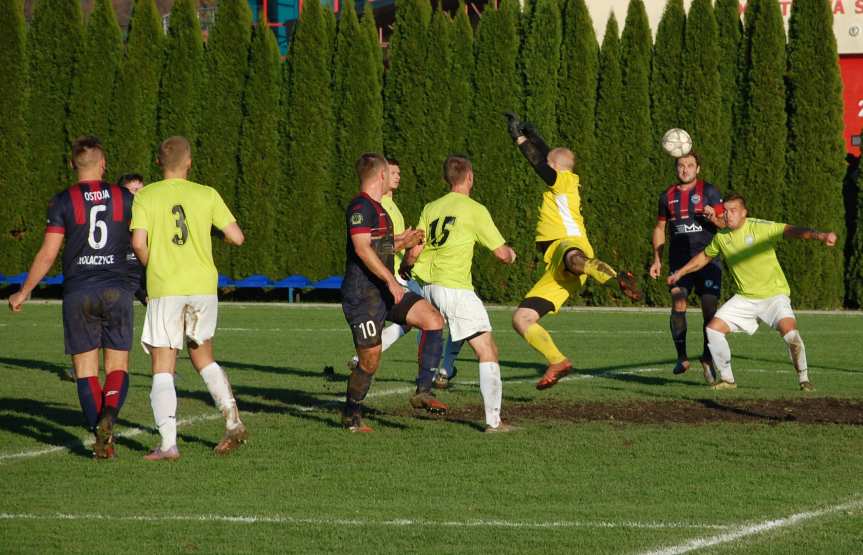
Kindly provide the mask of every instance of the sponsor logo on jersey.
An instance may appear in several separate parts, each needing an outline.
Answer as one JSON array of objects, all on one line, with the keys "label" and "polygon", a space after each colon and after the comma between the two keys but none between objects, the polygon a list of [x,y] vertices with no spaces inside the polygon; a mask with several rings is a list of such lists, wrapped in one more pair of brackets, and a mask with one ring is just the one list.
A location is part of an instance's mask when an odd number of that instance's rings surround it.
[{"label": "sponsor logo on jersey", "polygon": [[114,264],[114,255],[86,255],[78,257],[76,264],[81,265],[107,265]]},{"label": "sponsor logo on jersey", "polygon": [[751,246],[754,242],[754,236],[750,235],[746,235],[744,239],[745,244]]},{"label": "sponsor logo on jersey", "polygon": [[363,223],[363,217],[361,213],[353,213],[351,217],[351,222],[353,225],[357,225]]},{"label": "sponsor logo on jersey", "polygon": [[677,233],[695,233],[703,231],[703,227],[697,223],[693,223],[691,224],[685,224],[679,225],[675,228]]},{"label": "sponsor logo on jersey", "polygon": [[694,194],[689,198],[691,198],[691,202],[696,204],[700,202],[701,198],[700,195],[696,194]]},{"label": "sponsor logo on jersey", "polygon": [[90,191],[82,193],[86,201],[101,201],[105,200],[110,199],[110,195],[108,190],[100,190],[96,191]]}]

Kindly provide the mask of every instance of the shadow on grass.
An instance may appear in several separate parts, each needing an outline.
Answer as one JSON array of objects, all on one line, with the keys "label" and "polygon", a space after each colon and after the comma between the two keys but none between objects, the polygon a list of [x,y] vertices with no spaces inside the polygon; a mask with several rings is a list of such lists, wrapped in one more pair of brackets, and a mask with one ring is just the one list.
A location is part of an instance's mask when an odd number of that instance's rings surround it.
[{"label": "shadow on grass", "polygon": [[67,364],[59,364],[45,361],[28,359],[12,358],[0,357],[0,364],[9,366],[15,368],[20,368],[38,370],[57,376],[60,380],[73,382],[75,380],[70,378],[68,372],[71,367],[71,361]]},{"label": "shadow on grass", "polygon": [[[790,373],[794,371],[793,367],[788,357],[768,358],[733,354],[733,359],[744,360],[756,362],[764,362],[782,365],[786,365]],[[863,373],[860,369],[837,367],[816,364],[812,364],[809,369],[822,369],[854,374],[859,374]]]},{"label": "shadow on grass", "polygon": [[0,406],[0,429],[26,437],[48,446],[63,446],[68,448],[72,453],[80,456],[91,457],[93,453],[82,444],[79,437],[63,428],[63,426],[79,425],[82,421],[82,416],[80,412],[61,405],[24,398],[1,398]]},{"label": "shadow on grass", "polygon": [[[341,364],[341,373],[337,370],[335,366],[328,366],[322,367],[320,371],[307,370],[293,367],[256,364],[244,362],[230,361],[225,361],[219,360],[220,365],[230,371],[231,369],[244,370],[246,369],[255,371],[271,373],[279,375],[290,375],[304,378],[323,379],[333,382],[346,382],[348,377],[347,370],[343,362]],[[380,369],[375,376],[375,382],[387,382],[404,383],[404,380],[382,377]],[[333,368],[333,373],[323,371],[325,367]],[[381,370],[385,370],[386,361],[383,361]]]}]

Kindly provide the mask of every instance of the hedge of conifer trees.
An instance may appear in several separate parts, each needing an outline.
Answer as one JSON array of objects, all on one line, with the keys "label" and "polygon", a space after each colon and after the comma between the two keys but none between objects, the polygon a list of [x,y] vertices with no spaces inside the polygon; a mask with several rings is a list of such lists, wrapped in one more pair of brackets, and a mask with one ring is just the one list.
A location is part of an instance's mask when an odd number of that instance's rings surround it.
[{"label": "hedge of conifer trees", "polygon": [[[153,154],[161,138],[182,133],[194,142],[193,178],[218,189],[247,232],[248,242],[240,249],[217,249],[220,272],[238,278],[260,273],[275,278],[300,273],[315,279],[342,272],[344,261],[343,209],[357,188],[352,161],[364,150],[382,151],[401,162],[402,184],[396,198],[409,223],[415,221],[423,204],[446,192],[440,166],[447,153],[466,153],[475,164],[475,197],[488,206],[500,229],[520,255],[519,264],[505,268],[486,253],[478,253],[473,279],[487,301],[511,302],[520,298],[543,267],[532,245],[537,206],[544,187],[512,144],[501,112],[514,110],[537,125],[550,143],[575,150],[588,232],[600,258],[641,275],[649,304],[668,304],[667,288],[646,278],[658,194],[674,180],[673,161],[660,150],[659,138],[670,126],[688,129],[703,157],[702,178],[747,197],[751,215],[837,231],[841,245],[831,250],[809,243],[785,243],[780,251],[796,306],[826,308],[863,305],[863,239],[857,223],[863,210],[855,175],[847,174],[842,132],[841,86],[828,2],[793,2],[787,37],[776,0],[751,0],[741,21],[735,0],[694,0],[687,14],[681,0],[669,0],[653,40],[642,0],[632,0],[626,14],[611,15],[600,45],[584,0],[530,0],[523,10],[517,0],[490,2],[479,16],[461,5],[453,14],[434,9],[428,0],[396,0],[396,22],[386,50],[381,49],[372,12],[348,2],[337,17],[317,2],[305,2],[286,57],[281,58],[271,32],[253,22],[246,0],[222,0],[207,43],[202,40],[193,0],[176,1],[165,33],[153,0],[136,0],[127,37],[122,36],[110,0],[97,0],[86,21],[77,0],[38,0],[28,27],[21,0],[0,1],[0,152],[0,273],[21,273],[40,244],[47,200],[71,182],[67,151],[78,134],[100,134],[108,152],[108,180],[133,171],[158,180]],[[623,302],[604,288],[591,286],[575,303]]]}]

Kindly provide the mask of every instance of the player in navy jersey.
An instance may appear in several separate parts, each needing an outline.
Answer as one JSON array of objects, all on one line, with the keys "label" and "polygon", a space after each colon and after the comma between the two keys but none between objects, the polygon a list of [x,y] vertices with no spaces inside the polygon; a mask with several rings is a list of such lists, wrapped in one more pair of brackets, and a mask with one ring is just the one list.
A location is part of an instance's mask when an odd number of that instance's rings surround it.
[{"label": "player in navy jersey", "polygon": [[[146,307],[147,306],[146,279],[146,273],[144,267],[133,253],[129,260],[129,263],[131,267],[129,276],[136,288],[134,297]],[[135,173],[121,175],[116,182],[119,186],[128,190],[133,196],[144,187],[144,179],[142,175]]]},{"label": "player in navy jersey", "polygon": [[[660,194],[657,222],[652,235],[654,259],[649,271],[651,278],[659,278],[662,266],[661,259],[666,240],[666,227],[669,227],[670,243],[668,251],[670,274],[679,269],[709,244],[721,222],[718,217],[724,213],[724,209],[720,193],[713,185],[698,179],[700,163],[698,154],[693,151],[676,160],[676,171],[679,182],[670,186]],[[700,297],[704,326],[712,319],[716,311],[720,293],[722,273],[719,263],[715,260],[698,271],[688,275],[671,287],[672,305],[670,320],[671,333],[677,353],[677,362],[673,370],[673,374],[682,374],[690,368],[686,346],[687,323],[686,319],[687,299],[693,291]],[[705,378],[710,384],[716,379],[705,331],[701,361]]]},{"label": "player in navy jersey", "polygon": [[[8,301],[12,312],[19,312],[32,291],[50,270],[65,240],[62,260],[64,280],[62,313],[64,328],[65,353],[72,355],[80,404],[89,429],[95,432],[94,454],[98,458],[112,458],[114,454],[113,426],[125,399],[128,388],[128,357],[132,339],[134,286],[129,276],[130,231],[132,195],[126,189],[101,181],[107,164],[99,139],[90,136],[77,139],[72,147],[72,164],[77,174],[78,182],[53,197],[49,203],[47,227],[42,246],[34,258],[25,283]],[[104,350],[105,383],[99,381],[99,351]]]},{"label": "player in navy jersey", "polygon": [[372,378],[379,366],[381,354],[381,334],[386,320],[415,327],[422,331],[418,352],[419,366],[416,394],[409,400],[414,408],[434,413],[446,412],[447,406],[435,398],[432,389],[435,372],[441,358],[443,317],[432,305],[414,292],[405,291],[392,272],[395,252],[417,245],[424,237],[423,232],[409,228],[399,235],[394,237],[392,222],[380,202],[390,176],[386,160],[378,154],[363,154],[356,163],[356,170],[360,180],[360,193],[351,200],[346,211],[346,269],[341,291],[343,312],[351,329],[359,361],[349,376],[345,406],[342,417],[344,427],[353,432],[370,432],[370,428],[363,423],[361,406],[371,385]]}]

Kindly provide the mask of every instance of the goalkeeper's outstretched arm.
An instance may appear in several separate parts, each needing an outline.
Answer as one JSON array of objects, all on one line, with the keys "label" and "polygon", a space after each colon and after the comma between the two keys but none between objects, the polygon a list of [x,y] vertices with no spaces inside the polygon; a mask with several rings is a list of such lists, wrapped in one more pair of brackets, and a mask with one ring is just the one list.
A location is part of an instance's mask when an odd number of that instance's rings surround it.
[{"label": "goalkeeper's outstretched arm", "polygon": [[540,177],[550,186],[556,182],[557,172],[548,165],[547,159],[550,149],[533,125],[529,123],[522,124],[515,114],[507,113],[509,132],[522,153]]}]

